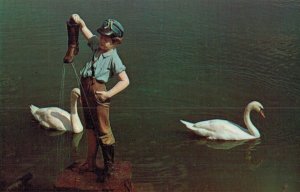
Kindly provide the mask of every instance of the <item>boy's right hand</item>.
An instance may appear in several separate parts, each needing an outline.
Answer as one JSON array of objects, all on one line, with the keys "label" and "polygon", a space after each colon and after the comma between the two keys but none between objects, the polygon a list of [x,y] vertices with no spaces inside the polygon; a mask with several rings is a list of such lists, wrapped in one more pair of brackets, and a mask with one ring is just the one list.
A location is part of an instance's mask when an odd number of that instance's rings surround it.
[{"label": "boy's right hand", "polygon": [[77,24],[78,24],[82,33],[86,40],[90,39],[93,35],[93,34],[87,27],[83,19],[82,20],[78,14],[72,14],[70,18],[70,20],[72,20]]},{"label": "boy's right hand", "polygon": [[80,25],[84,22],[83,21],[78,14],[72,14],[70,18],[71,20],[72,18],[75,22],[76,23]]}]

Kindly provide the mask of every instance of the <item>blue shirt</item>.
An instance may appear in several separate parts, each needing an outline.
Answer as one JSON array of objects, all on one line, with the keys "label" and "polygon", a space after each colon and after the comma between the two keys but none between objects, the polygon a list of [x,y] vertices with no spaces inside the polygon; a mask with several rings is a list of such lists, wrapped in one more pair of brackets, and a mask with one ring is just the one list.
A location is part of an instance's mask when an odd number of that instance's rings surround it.
[{"label": "blue shirt", "polygon": [[98,52],[99,44],[99,40],[97,36],[93,36],[88,40],[88,44],[91,49],[92,49],[93,53],[92,59],[86,63],[84,67],[81,69],[80,73],[82,77],[93,77],[92,70],[93,67],[94,69],[94,77],[98,80],[102,82],[107,83],[109,79],[110,78],[114,75],[126,70],[124,69],[126,69],[117,53],[117,49],[112,49],[107,52],[101,54],[97,54]]}]

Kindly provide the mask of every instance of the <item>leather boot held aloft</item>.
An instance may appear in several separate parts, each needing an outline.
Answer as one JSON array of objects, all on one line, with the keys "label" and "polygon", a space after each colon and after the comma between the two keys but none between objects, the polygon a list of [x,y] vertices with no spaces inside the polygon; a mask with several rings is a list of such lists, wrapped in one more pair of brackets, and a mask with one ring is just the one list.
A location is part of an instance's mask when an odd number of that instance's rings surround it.
[{"label": "leather boot held aloft", "polygon": [[67,21],[68,40],[68,49],[65,56],[63,60],[65,64],[66,63],[72,63],[75,55],[77,55],[79,52],[79,45],[78,41],[79,31],[79,25],[75,23],[76,22],[72,19],[68,20],[70,21]]}]

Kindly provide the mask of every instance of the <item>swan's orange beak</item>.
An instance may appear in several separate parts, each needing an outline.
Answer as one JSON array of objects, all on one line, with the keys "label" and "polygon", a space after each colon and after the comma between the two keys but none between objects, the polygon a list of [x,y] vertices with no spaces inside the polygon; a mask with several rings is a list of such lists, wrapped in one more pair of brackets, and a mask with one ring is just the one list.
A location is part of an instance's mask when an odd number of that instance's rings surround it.
[{"label": "swan's orange beak", "polygon": [[261,111],[259,112],[263,118],[266,118],[264,113],[263,110],[259,110]]}]

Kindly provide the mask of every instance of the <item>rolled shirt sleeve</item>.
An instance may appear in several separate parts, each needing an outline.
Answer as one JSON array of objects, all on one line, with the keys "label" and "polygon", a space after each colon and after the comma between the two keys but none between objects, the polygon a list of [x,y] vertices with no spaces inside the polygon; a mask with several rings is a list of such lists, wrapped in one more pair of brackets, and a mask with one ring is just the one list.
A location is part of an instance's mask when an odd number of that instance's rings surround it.
[{"label": "rolled shirt sleeve", "polygon": [[126,70],[126,69],[125,65],[124,65],[119,57],[120,56],[116,56],[116,58],[115,56],[111,64],[112,65],[111,67],[113,74],[117,74],[121,73],[121,72]]}]

